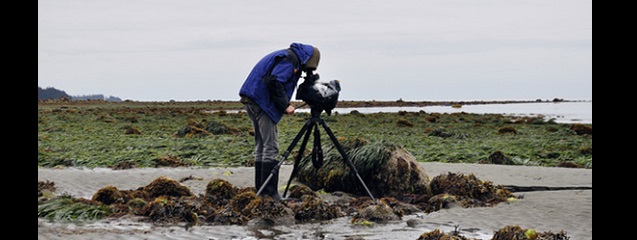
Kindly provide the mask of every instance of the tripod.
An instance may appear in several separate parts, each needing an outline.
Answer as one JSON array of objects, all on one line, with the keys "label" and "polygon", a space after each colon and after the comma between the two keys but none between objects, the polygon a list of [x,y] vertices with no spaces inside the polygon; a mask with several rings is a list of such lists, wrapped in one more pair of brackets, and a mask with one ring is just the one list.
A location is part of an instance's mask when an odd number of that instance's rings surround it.
[{"label": "tripod", "polygon": [[331,140],[352,172],[354,172],[360,182],[372,200],[376,200],[375,199],[365,184],[355,167],[347,156],[341,144],[340,144],[327,124],[320,116],[323,109],[315,106],[311,106],[311,118],[308,119],[300,131],[295,137],[290,145],[284,153],[281,159],[273,169],[256,194],[258,197],[267,184],[275,174],[277,174],[284,161],[289,155],[300,139],[304,135],[303,143],[301,143],[300,150],[297,155],[294,164],[292,172],[283,195],[284,199],[290,185],[291,181],[298,172],[298,166],[310,136],[311,129],[314,128],[314,146],[312,152],[313,158],[312,160],[315,167],[318,168],[322,165],[322,152],[320,144],[320,134],[318,126],[320,124],[328,134]]}]

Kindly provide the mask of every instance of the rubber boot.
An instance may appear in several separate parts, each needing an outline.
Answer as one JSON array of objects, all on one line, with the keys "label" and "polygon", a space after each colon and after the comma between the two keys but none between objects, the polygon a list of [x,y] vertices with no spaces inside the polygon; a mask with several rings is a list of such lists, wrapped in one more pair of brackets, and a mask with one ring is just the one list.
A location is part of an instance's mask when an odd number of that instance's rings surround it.
[{"label": "rubber boot", "polygon": [[256,162],[255,160],[255,193],[259,191],[265,178],[262,179],[262,162],[260,161]]},{"label": "rubber boot", "polygon": [[[265,196],[269,196],[278,201],[282,200],[282,198],[278,191],[279,171],[276,171],[276,173],[272,175],[272,177],[266,184],[261,194],[261,195]],[[278,163],[279,162],[262,162],[260,168],[257,172],[260,172],[261,186],[267,179],[270,176],[271,172]],[[256,162],[255,165],[256,167]]]}]

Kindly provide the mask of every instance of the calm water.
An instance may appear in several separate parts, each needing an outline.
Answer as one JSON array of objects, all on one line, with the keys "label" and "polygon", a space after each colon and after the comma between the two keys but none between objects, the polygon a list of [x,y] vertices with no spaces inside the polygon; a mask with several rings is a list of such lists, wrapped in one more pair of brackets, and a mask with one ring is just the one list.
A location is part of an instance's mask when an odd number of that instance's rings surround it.
[{"label": "calm water", "polygon": [[[570,102],[559,102],[517,103],[495,104],[486,104],[464,105],[460,108],[453,108],[449,106],[406,107],[371,107],[349,108],[336,108],[331,112],[336,113],[347,114],[355,109],[361,113],[396,112],[400,111],[415,112],[424,111],[428,113],[454,113],[461,112],[483,114],[501,114],[515,116],[543,116],[545,120],[553,119],[558,123],[581,123],[592,124],[592,101]],[[309,109],[298,109],[297,112],[309,112]],[[236,111],[227,111],[231,113]]]},{"label": "calm water", "polygon": [[[453,108],[449,106],[406,107],[374,107],[352,108],[336,108],[332,111],[344,114],[349,113],[354,109],[362,113],[395,112],[402,111],[413,112],[424,111],[428,113],[454,113],[461,112],[483,114],[493,113],[516,116],[544,116],[544,120],[553,119],[558,123],[588,123],[592,124],[592,101],[584,102],[563,102],[519,103],[497,104],[464,105],[460,108]],[[300,109],[299,112],[308,112],[308,109]]]}]

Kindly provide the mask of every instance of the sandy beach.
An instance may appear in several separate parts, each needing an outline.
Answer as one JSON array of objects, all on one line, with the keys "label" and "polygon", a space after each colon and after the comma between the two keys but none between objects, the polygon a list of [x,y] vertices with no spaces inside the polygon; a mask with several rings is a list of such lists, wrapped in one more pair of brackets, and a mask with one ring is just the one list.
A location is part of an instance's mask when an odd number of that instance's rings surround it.
[{"label": "sandy beach", "polygon": [[[371,227],[354,226],[349,223],[350,217],[344,217],[323,222],[270,227],[266,229],[245,225],[226,225],[222,226],[198,225],[187,229],[181,225],[161,226],[139,221],[137,217],[130,216],[114,219],[105,219],[92,223],[79,224],[65,223],[53,223],[43,219],[38,219],[38,239],[263,239],[417,239],[422,233],[436,229],[449,232],[457,228],[464,237],[482,239],[490,239],[495,231],[509,225],[517,225],[523,228],[532,228],[539,232],[557,232],[564,231],[573,240],[592,240],[592,169],[521,166],[427,162],[422,164],[430,178],[448,172],[469,174],[473,173],[479,179],[499,185],[563,187],[587,187],[591,189],[520,192],[513,193],[523,198],[511,203],[501,203],[494,207],[468,208],[456,207],[426,214],[422,213],[403,216],[401,220],[385,224],[377,224]],[[148,184],[158,177],[163,176],[179,179],[191,176],[195,179],[182,182],[196,194],[203,194],[207,183],[216,178],[224,179],[239,187],[253,186],[253,168],[247,167],[236,168],[143,168],[123,170],[113,170],[105,168],[87,169],[56,169],[38,168],[38,181],[51,181],[55,183],[57,195],[65,193],[75,197],[89,198],[100,189],[106,186],[114,186],[121,190],[137,189]],[[292,166],[284,164],[281,168],[279,186],[284,187],[292,171]]]}]

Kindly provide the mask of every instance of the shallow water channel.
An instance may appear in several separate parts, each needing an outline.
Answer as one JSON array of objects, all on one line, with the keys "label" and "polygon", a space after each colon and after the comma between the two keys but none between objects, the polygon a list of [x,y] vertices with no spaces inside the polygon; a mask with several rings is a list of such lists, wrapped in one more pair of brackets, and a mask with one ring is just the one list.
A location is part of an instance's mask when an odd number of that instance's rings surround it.
[{"label": "shallow water channel", "polygon": [[427,222],[426,218],[435,217],[436,212],[428,215],[422,214],[408,215],[399,220],[386,223],[375,223],[371,226],[354,225],[350,223],[351,217],[343,217],[321,222],[296,224],[288,226],[275,226],[271,227],[255,226],[251,224],[243,225],[202,225],[186,228],[182,224],[167,226],[137,221],[136,219],[101,220],[96,222],[82,225],[53,223],[40,219],[38,225],[46,232],[40,232],[39,237],[47,236],[47,239],[56,239],[55,236],[65,236],[61,239],[148,239],[377,239],[381,240],[392,239],[417,239],[423,233],[437,229],[449,233],[457,229],[461,235],[473,239],[491,239],[493,231],[485,231],[475,228],[457,228],[451,223]]}]

